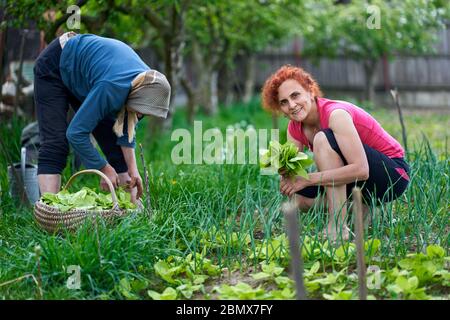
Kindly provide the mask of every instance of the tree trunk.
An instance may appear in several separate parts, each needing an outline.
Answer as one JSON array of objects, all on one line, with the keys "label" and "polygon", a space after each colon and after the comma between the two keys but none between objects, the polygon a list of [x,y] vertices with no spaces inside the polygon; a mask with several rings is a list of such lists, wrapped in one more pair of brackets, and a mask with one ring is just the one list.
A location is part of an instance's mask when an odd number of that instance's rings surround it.
[{"label": "tree trunk", "polygon": [[217,70],[213,70],[210,76],[211,80],[210,85],[210,96],[211,110],[211,114],[214,115],[218,113],[218,72]]},{"label": "tree trunk", "polygon": [[230,106],[233,102],[234,97],[233,93],[233,84],[232,77],[230,77],[230,75],[232,71],[228,65],[224,64],[219,71],[219,75],[218,88],[218,99],[219,103],[225,106],[225,107]]},{"label": "tree trunk", "polygon": [[8,30],[7,26],[4,31],[0,31],[0,103],[2,100],[2,87],[4,80],[4,64],[6,60],[5,58],[7,54],[7,45],[6,39]]},{"label": "tree trunk", "polygon": [[378,64],[378,60],[370,59],[372,60],[367,60],[363,62],[364,67],[365,77],[365,93],[364,95],[365,99],[373,103],[375,100],[375,87],[376,69]]},{"label": "tree trunk", "polygon": [[15,115],[17,115],[19,106],[23,101],[22,87],[23,85],[23,68],[24,54],[24,50],[26,39],[26,38],[28,31],[29,30],[25,29],[20,33],[22,33],[21,40],[19,55],[19,68],[17,72],[16,94],[14,102],[14,111]]},{"label": "tree trunk", "polygon": [[172,42],[169,38],[165,40],[164,61],[164,72],[163,72],[171,86],[170,104],[166,119],[162,119],[164,118],[151,117],[151,120],[148,122],[151,135],[151,137],[156,137],[161,132],[169,130],[172,126],[173,115],[174,111],[173,109],[175,105],[174,101],[177,91],[177,87],[175,71],[175,65],[176,52],[174,52],[174,48],[172,46]]},{"label": "tree trunk", "polygon": [[218,109],[217,86],[218,72],[212,68],[212,64],[208,63],[206,58],[202,68],[201,66],[198,70],[199,75],[198,85],[198,89],[197,93],[199,98],[199,104],[206,115],[211,116],[217,114]]},{"label": "tree trunk", "polygon": [[254,94],[255,84],[255,74],[256,58],[254,54],[249,53],[246,60],[245,73],[244,93],[243,102],[248,104],[251,100]]},{"label": "tree trunk", "polygon": [[182,78],[180,81],[183,88],[187,96],[188,101],[187,102],[187,108],[186,119],[188,124],[193,124],[195,115],[196,103],[195,94],[194,89],[191,84],[186,78]]},{"label": "tree trunk", "polygon": [[173,5],[170,19],[171,23],[170,30],[160,30],[163,35],[164,48],[164,64],[165,68],[164,73],[171,86],[170,107],[166,119],[152,117],[149,123],[150,131],[152,137],[156,137],[158,133],[172,129],[173,119],[172,115],[175,111],[174,99],[176,95],[178,87],[178,82],[180,78],[180,73],[183,62],[183,58],[182,51],[185,45],[184,28],[185,28],[184,21],[185,10],[181,9],[178,11],[175,5]]}]

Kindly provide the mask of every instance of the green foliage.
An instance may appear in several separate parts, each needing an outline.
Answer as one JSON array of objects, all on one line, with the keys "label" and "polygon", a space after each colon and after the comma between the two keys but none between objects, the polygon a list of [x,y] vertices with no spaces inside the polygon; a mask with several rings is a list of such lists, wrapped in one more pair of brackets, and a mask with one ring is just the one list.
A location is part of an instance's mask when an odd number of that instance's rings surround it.
[{"label": "green foliage", "polygon": [[154,300],[176,300],[176,299],[178,295],[176,290],[170,287],[168,287],[160,294],[154,291],[150,290],[147,291],[149,296],[150,297]]},{"label": "green foliage", "polygon": [[333,291],[332,294],[323,294],[324,298],[328,300],[350,300],[355,299],[356,296],[355,293],[349,290],[344,291],[340,290],[342,291]]},{"label": "green foliage", "polygon": [[306,169],[313,164],[313,160],[309,158],[307,154],[298,151],[298,149],[290,140],[281,145],[278,141],[271,141],[269,144],[269,150],[262,155],[260,159],[260,164],[261,168],[267,168],[273,166],[279,172],[285,172],[287,176],[293,177],[296,176],[301,176],[308,179],[308,175]]},{"label": "green foliage", "polygon": [[[276,279],[277,276],[280,276],[284,269],[284,268],[278,266],[273,262],[269,262],[271,263],[267,264],[264,262],[261,263],[262,272],[252,274],[253,279],[257,280],[261,280]],[[282,281],[284,280],[280,280],[280,282]]]},{"label": "green foliage", "polygon": [[288,240],[285,234],[283,233],[278,236],[273,237],[265,242],[257,244],[254,251],[249,257],[250,259],[269,260],[267,261],[280,260],[286,260],[288,253],[289,248],[288,245]]},{"label": "green foliage", "polygon": [[433,51],[432,45],[436,38],[435,32],[444,27],[444,22],[450,11],[449,3],[440,3],[424,0],[397,0],[393,1],[375,0],[370,2],[363,0],[353,0],[350,4],[340,5],[335,5],[333,0],[326,0],[318,2],[312,1],[306,3],[309,13],[308,26],[303,34],[305,38],[305,47],[304,54],[315,58],[324,57],[334,57],[340,54],[356,59],[371,60],[376,60],[385,55],[390,57],[399,52],[415,54]]},{"label": "green foliage", "polygon": [[394,284],[388,286],[388,290],[394,294],[395,296],[399,295],[403,295],[403,298],[407,299],[422,300],[427,300],[430,298],[425,292],[425,288],[419,288],[419,279],[415,276],[407,278],[399,275],[396,279]]},{"label": "green foliage", "polygon": [[194,255],[190,254],[185,258],[174,256],[170,257],[166,260],[160,260],[153,266],[157,275],[170,284],[181,284],[186,283],[185,280],[190,281],[194,284],[201,284],[211,276],[215,276],[219,275],[221,271],[219,267],[213,264],[210,259],[205,258],[200,254],[198,253]]},{"label": "green foliage", "polygon": [[38,27],[45,30],[51,25],[51,21],[48,18],[49,11],[52,9],[59,11],[67,8],[72,3],[69,1],[46,0],[42,1],[24,0],[22,1],[6,0],[5,13],[9,18],[2,21],[2,27],[6,26],[20,28],[28,28],[31,21],[35,21],[37,23]]},{"label": "green foliage", "polygon": [[260,286],[256,288],[252,288],[249,284],[243,282],[239,282],[234,286],[224,284],[220,286],[216,286],[213,290],[219,293],[219,298],[226,300],[237,300],[235,299],[244,300],[266,299],[270,298],[270,294],[269,296],[264,289]]},{"label": "green foliage", "polygon": [[[235,56],[242,53],[256,53],[271,45],[275,45],[292,35],[294,31],[301,25],[302,15],[302,2],[289,0],[275,1],[260,1],[254,0],[246,1],[233,0],[229,1],[194,1],[187,14],[186,18],[188,41],[196,41],[205,52],[205,57],[210,57],[214,54],[225,57],[226,63],[230,64]],[[284,19],[287,15],[290,19]]]},{"label": "green foliage", "polygon": [[245,247],[251,242],[251,238],[249,234],[243,235],[237,232],[227,232],[223,230],[218,230],[215,226],[209,230],[201,234],[200,244],[206,249],[223,248],[227,248],[234,249],[238,250],[244,246]]},{"label": "green foliage", "polygon": [[[71,193],[67,190],[64,189],[56,194],[50,193],[44,193],[41,198],[42,203],[55,207],[62,212],[66,212],[70,210],[107,210],[112,209],[114,205],[111,194],[96,193],[95,191],[87,187],[83,187],[81,190],[75,193]],[[136,205],[131,202],[131,197],[129,193],[120,188],[117,188],[116,192],[119,208],[124,209],[135,209]]]},{"label": "green foliage", "polygon": [[204,293],[204,283],[209,277],[218,276],[221,272],[220,268],[212,263],[211,260],[205,258],[200,254],[193,255],[189,254],[186,258],[177,256],[172,256],[165,260],[160,260],[154,265],[155,273],[168,284],[175,287],[167,287],[160,295],[157,291],[149,290],[147,292],[148,296],[155,300],[173,300],[179,298],[188,299],[192,298],[193,294],[200,291]]},{"label": "green foliage", "polygon": [[448,281],[448,270],[444,270],[445,262],[445,252],[442,247],[435,245],[429,245],[426,250],[427,254],[419,253],[410,254],[405,258],[399,261],[398,264],[402,269],[410,271],[411,275],[415,276],[421,284],[426,284],[432,282],[442,282],[446,277]]}]

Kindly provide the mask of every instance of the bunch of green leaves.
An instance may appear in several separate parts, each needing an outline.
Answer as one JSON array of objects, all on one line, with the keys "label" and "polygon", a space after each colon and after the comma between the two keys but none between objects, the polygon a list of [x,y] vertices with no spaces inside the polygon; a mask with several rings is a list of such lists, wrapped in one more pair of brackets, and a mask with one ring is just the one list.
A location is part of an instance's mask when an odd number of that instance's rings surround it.
[{"label": "bunch of green leaves", "polygon": [[276,280],[279,275],[280,277],[284,270],[284,268],[279,266],[274,262],[270,262],[268,265],[266,262],[261,262],[263,263],[260,263],[262,271],[254,274],[252,274],[252,278],[256,280]]},{"label": "bunch of green leaves", "polygon": [[[42,203],[55,207],[62,212],[66,212],[70,210],[108,210],[113,208],[114,204],[112,200],[111,194],[98,193],[87,187],[83,187],[79,192],[71,193],[65,189],[55,194],[51,193],[44,193],[41,198]],[[135,209],[136,205],[131,202],[131,197],[129,193],[120,188],[116,191],[119,207],[122,209]]]},{"label": "bunch of green leaves", "polygon": [[212,263],[210,259],[204,258],[201,254],[197,253],[195,255],[189,254],[185,257],[171,256],[165,260],[160,260],[153,266],[157,275],[170,284],[184,284],[186,279],[196,284],[202,283],[210,276],[215,275],[219,275],[221,271],[219,267]]},{"label": "bunch of green leaves", "polygon": [[265,168],[274,167],[279,173],[284,172],[285,175],[290,176],[301,176],[308,179],[308,175],[306,170],[313,162],[312,158],[308,158],[308,155],[299,151],[296,145],[289,141],[281,145],[278,141],[273,140],[269,144],[269,150],[260,157],[260,167]]},{"label": "bunch of green leaves", "polygon": [[[121,278],[119,283],[115,285],[113,290],[119,293],[121,297],[125,298],[127,300],[135,300],[139,299],[139,293],[145,289],[149,284],[147,280],[143,280],[135,279],[130,280],[127,278]],[[101,299],[110,300],[111,298],[106,294],[100,297]]]},{"label": "bunch of green leaves", "polygon": [[232,286],[225,284],[218,286],[216,286],[212,289],[219,294],[219,299],[230,300],[252,300],[259,299],[257,300],[266,299],[270,299],[271,296],[261,285],[256,288],[251,287],[249,284],[242,282],[238,282],[236,285]]},{"label": "bunch of green leaves", "polygon": [[171,286],[165,288],[163,292],[159,293],[153,290],[148,290],[147,292],[148,296],[155,300],[174,300],[181,296],[184,299],[188,299],[192,298],[193,294],[200,291],[204,293],[204,283],[210,276],[218,276],[221,274],[221,270],[219,266],[213,264],[211,260],[204,257],[199,253],[194,254],[189,254],[185,257],[171,256],[165,260],[160,260],[154,265],[155,273]]},{"label": "bunch of green leaves", "polygon": [[395,299],[400,297],[404,299],[419,300],[427,300],[431,297],[425,293],[426,287],[419,287],[419,280],[416,276],[408,277],[405,273],[399,273],[396,278],[394,283],[387,286],[387,289]]},{"label": "bunch of green leaves", "polygon": [[289,247],[288,240],[284,232],[278,236],[256,243],[254,251],[249,255],[249,259],[254,259],[271,261],[280,260],[282,265],[288,265],[289,261]]},{"label": "bunch of green leaves", "polygon": [[449,257],[445,257],[445,250],[441,247],[437,245],[429,245],[426,249],[426,254],[418,253],[408,254],[407,257],[399,261],[398,264],[403,270],[408,270],[412,275],[416,277],[421,285],[436,282],[442,283],[445,286],[450,286],[450,275],[445,265],[450,261]]}]

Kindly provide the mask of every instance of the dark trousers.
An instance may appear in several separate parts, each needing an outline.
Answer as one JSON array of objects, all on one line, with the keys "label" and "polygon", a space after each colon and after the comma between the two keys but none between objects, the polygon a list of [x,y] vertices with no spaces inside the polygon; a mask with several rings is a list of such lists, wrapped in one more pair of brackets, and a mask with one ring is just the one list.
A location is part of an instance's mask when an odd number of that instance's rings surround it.
[{"label": "dark trousers", "polygon": [[[76,113],[80,107],[81,103],[65,86],[61,78],[59,64],[62,50],[58,38],[51,42],[47,48],[41,53],[35,63],[34,72],[34,95],[40,134],[41,145],[39,150],[38,165],[38,174],[61,174],[66,165],[67,159],[69,152],[69,145],[66,137],[66,133],[68,125],[67,116],[70,105]],[[128,169],[120,147],[116,143],[117,138],[112,129],[115,121],[114,116],[108,116],[99,123],[92,133],[110,165],[114,167],[117,173],[127,172]]]},{"label": "dark trousers", "polygon": [[[367,145],[363,144],[364,149],[367,157],[369,168],[369,178],[365,181],[358,181],[347,184],[347,197],[349,197],[353,188],[357,186],[361,188],[363,199],[365,203],[370,205],[373,198],[378,202],[389,202],[399,197],[406,189],[409,183],[409,167],[403,158],[389,158],[384,154],[372,148]],[[323,129],[331,148],[340,156],[345,166],[348,164],[340,149],[333,132],[331,129]],[[315,198],[320,193],[324,193],[324,187],[320,186],[311,186],[301,190],[296,193],[309,198]]]}]

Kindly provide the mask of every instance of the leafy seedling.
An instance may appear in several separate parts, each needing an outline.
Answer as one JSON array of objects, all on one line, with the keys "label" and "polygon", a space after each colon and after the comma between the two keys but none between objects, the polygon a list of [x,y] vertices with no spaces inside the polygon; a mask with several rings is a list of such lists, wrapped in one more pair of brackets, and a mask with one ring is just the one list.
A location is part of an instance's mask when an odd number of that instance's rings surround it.
[{"label": "leafy seedling", "polygon": [[260,168],[266,168],[273,167],[278,170],[278,172],[290,177],[301,176],[307,179],[308,175],[306,169],[313,164],[313,160],[309,158],[307,154],[299,151],[297,147],[290,141],[289,141],[282,145],[278,142],[274,140],[269,143],[269,148],[260,158]]}]

